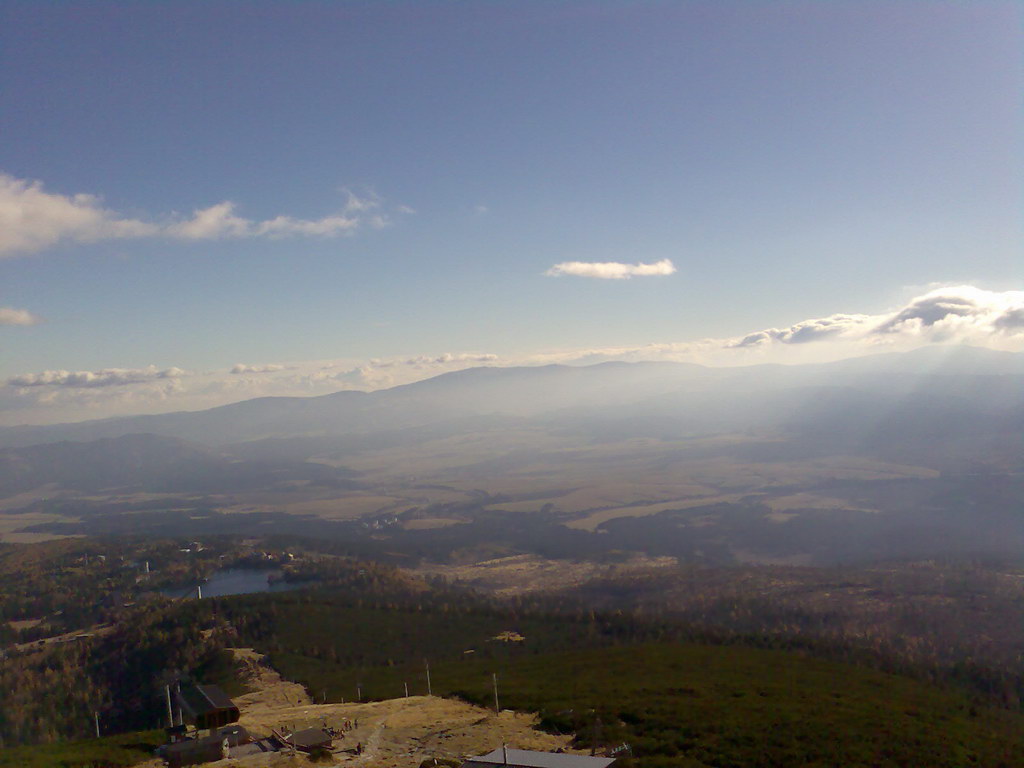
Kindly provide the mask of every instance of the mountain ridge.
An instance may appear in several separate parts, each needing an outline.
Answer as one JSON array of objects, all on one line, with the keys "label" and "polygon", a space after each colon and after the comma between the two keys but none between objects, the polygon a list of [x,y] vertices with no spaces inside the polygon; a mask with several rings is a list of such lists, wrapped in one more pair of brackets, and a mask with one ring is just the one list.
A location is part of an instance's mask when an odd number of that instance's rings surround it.
[{"label": "mountain ridge", "polygon": [[1024,355],[967,347],[931,347],[905,352],[844,359],[828,363],[787,366],[769,364],[716,368],[697,364],[654,361],[600,363],[584,366],[482,366],[450,372],[416,382],[371,392],[349,390],[309,397],[259,397],[202,410],[137,415],[71,423],[0,428],[0,447],[16,447],[67,440],[90,441],[136,433],[160,434],[215,446],[268,438],[362,433],[421,426],[470,415],[533,416],[581,407],[617,408],[656,398],[701,391],[734,393],[736,397],[748,397],[759,390],[789,390],[842,376],[858,386],[883,392],[887,388],[913,394],[923,378],[958,382],[957,394],[969,395],[981,385],[999,389],[1002,400],[1014,402],[1015,378],[1024,375]]}]

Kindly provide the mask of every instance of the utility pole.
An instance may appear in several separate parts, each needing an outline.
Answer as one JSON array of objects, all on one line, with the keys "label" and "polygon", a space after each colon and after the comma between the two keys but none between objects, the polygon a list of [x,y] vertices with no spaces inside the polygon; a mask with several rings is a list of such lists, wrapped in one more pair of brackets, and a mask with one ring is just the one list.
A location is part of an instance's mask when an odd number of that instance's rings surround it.
[{"label": "utility pole", "polygon": [[498,697],[497,677],[496,673],[492,673],[492,680],[493,684],[494,696],[495,708],[496,714],[500,714],[499,700]]},{"label": "utility pole", "polygon": [[427,695],[432,696],[430,675],[429,663],[425,660],[426,673],[427,691]]}]

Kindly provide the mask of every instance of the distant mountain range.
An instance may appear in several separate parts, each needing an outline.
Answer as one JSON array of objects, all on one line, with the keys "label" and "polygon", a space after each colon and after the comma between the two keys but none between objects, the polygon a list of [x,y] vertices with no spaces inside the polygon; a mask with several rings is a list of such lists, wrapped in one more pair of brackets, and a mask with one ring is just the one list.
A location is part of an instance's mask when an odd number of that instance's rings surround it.
[{"label": "distant mountain range", "polygon": [[446,559],[524,552],[574,558],[622,548],[707,562],[832,562],[884,556],[1019,552],[1024,540],[1024,520],[1019,516],[1024,450],[1024,356],[969,348],[932,348],[817,365],[716,368],[670,363],[608,363],[583,367],[475,368],[373,393],[345,392],[317,397],[255,399],[204,411],[0,430],[0,498],[9,498],[7,527],[32,533],[212,533],[250,530],[338,537],[386,552]]},{"label": "distant mountain range", "polygon": [[326,467],[304,461],[325,451],[342,456],[366,450],[385,450],[468,433],[524,426],[589,442],[650,438],[673,441],[718,434],[770,435],[777,441],[737,447],[746,460],[764,460],[834,454],[861,454],[954,469],[958,463],[997,460],[1001,466],[1020,466],[1024,428],[1024,356],[967,347],[933,347],[902,354],[888,354],[814,365],[713,368],[681,363],[606,363],[582,367],[558,366],[468,369],[373,393],[347,391],[318,397],[260,398],[202,411],[137,416],[67,424],[0,428],[0,491],[13,492],[51,482],[80,489],[129,485],[173,489],[256,487],[275,476],[266,466],[287,464],[289,478],[335,482],[339,478],[325,476]]},{"label": "distant mountain range", "polygon": [[1024,355],[966,347],[929,347],[907,353],[876,355],[823,364],[794,366],[766,365],[720,369],[682,363],[606,363],[582,367],[558,366],[466,369],[415,383],[369,393],[347,391],[316,397],[272,397],[253,399],[202,411],[126,417],[66,424],[0,428],[0,448],[66,441],[85,442],[145,433],[219,446],[275,438],[365,436],[402,430],[450,425],[483,417],[525,419],[562,427],[622,430],[625,421],[633,430],[684,433],[787,426],[807,430],[863,428],[869,421],[907,420],[932,433],[935,422],[947,428],[973,429],[965,420],[973,418],[992,428],[1024,413]]}]

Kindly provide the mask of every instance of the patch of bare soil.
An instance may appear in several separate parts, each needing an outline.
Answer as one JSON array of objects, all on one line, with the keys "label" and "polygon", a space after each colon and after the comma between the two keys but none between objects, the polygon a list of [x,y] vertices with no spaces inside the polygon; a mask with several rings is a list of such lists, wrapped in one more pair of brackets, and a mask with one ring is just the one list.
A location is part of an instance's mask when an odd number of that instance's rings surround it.
[{"label": "patch of bare soil", "polygon": [[263,655],[250,648],[232,648],[232,652],[239,671],[239,675],[249,692],[234,699],[241,711],[255,713],[287,707],[308,705],[312,703],[304,687],[300,684],[284,680],[277,671],[265,663]]},{"label": "patch of bare soil", "polygon": [[679,565],[675,557],[651,557],[643,555],[635,555],[622,562],[611,564],[604,564],[585,561],[551,560],[535,555],[517,555],[466,565],[426,565],[412,571],[418,575],[439,575],[503,596],[509,596],[547,590],[572,588],[595,578],[619,577],[635,571],[648,571],[654,568],[673,567]]}]

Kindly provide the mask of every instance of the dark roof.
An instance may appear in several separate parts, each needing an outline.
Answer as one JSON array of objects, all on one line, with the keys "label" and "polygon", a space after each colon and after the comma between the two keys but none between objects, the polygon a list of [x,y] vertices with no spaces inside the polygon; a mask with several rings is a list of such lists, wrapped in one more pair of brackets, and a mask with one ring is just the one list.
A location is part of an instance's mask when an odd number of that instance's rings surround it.
[{"label": "dark roof", "polygon": [[213,706],[218,709],[230,709],[236,706],[232,700],[220,687],[213,685],[197,685],[196,687]]},{"label": "dark roof", "polygon": [[462,766],[488,766],[497,765],[520,766],[524,768],[606,768],[615,762],[615,758],[595,757],[574,754],[543,752],[514,749],[505,749],[499,748],[485,755],[469,758]]},{"label": "dark roof", "polygon": [[308,728],[296,732],[286,739],[287,743],[292,744],[300,748],[306,747],[307,748],[330,743],[333,741],[332,735],[321,728]]},{"label": "dark roof", "polygon": [[220,749],[223,741],[222,737],[215,735],[212,735],[195,739],[188,739],[170,744],[164,745],[163,750],[166,755],[175,754],[200,753],[213,751],[215,752]]},{"label": "dark roof", "polygon": [[220,687],[213,685],[192,685],[182,688],[179,695],[188,709],[195,715],[199,715],[225,709],[229,710],[238,709],[234,703]]}]

